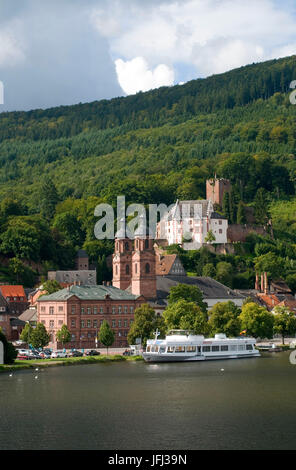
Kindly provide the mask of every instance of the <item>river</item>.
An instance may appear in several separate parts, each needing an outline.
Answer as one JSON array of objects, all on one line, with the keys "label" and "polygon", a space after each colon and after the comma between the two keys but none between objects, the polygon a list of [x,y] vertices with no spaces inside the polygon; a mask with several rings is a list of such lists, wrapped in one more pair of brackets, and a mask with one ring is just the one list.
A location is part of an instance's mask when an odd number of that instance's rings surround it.
[{"label": "river", "polygon": [[11,378],[8,373],[0,373],[0,449],[52,449],[134,450],[157,449],[169,450],[196,449],[296,449],[296,401],[295,397],[296,383],[296,366],[289,363],[289,352],[265,354],[258,358],[222,361],[209,361],[202,363],[175,363],[154,365],[141,362],[101,363],[94,365],[83,365],[14,372]]}]

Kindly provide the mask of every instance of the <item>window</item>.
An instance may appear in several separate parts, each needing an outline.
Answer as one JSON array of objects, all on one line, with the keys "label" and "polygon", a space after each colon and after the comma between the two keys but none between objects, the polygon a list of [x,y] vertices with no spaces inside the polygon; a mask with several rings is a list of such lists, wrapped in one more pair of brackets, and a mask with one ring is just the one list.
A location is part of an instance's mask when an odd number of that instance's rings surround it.
[{"label": "window", "polygon": [[118,320],[118,327],[121,327],[121,320]]},{"label": "window", "polygon": [[202,351],[205,352],[210,352],[211,349],[210,346],[203,346]]},{"label": "window", "polygon": [[187,352],[191,353],[196,352],[196,346],[187,346],[186,351],[187,349]]},{"label": "window", "polygon": [[228,351],[229,350],[228,345],[222,345],[221,347],[221,351]]},{"label": "window", "polygon": [[112,320],[112,327],[116,327],[116,320]]},{"label": "window", "polygon": [[118,275],[118,265],[116,265],[116,275]]},{"label": "window", "polygon": [[76,314],[76,307],[77,306],[73,305],[71,307],[71,312],[72,314]]},{"label": "window", "polygon": [[126,265],[126,269],[125,270],[127,275],[129,275],[129,265]]},{"label": "window", "polygon": [[134,313],[134,308],[132,305],[130,308],[130,313]]},{"label": "window", "polygon": [[125,319],[124,322],[124,327],[128,327],[128,320]]},{"label": "window", "polygon": [[46,310],[44,306],[41,307],[41,312],[45,312]]},{"label": "window", "polygon": [[100,309],[100,313],[103,314],[104,313],[104,309],[101,305]]},{"label": "window", "polygon": [[87,309],[87,314],[91,314],[91,309],[89,306]]},{"label": "window", "polygon": [[52,307],[49,307],[49,314],[54,314],[54,307],[50,306]]},{"label": "window", "polygon": [[238,348],[239,351],[244,351],[245,349],[245,345],[244,344],[240,345],[239,343]]},{"label": "window", "polygon": [[84,314],[85,312],[85,311],[84,307],[81,307],[81,314]]},{"label": "window", "polygon": [[124,306],[124,313],[128,313],[128,307],[126,306]]},{"label": "window", "polygon": [[212,352],[218,352],[220,349],[220,347],[216,345],[217,346],[212,346]]},{"label": "window", "polygon": [[146,263],[145,268],[145,273],[148,274],[150,273],[150,267],[149,263]]},{"label": "window", "polygon": [[175,352],[178,353],[184,353],[185,351],[185,346],[176,346],[175,348]]},{"label": "window", "polygon": [[237,351],[237,345],[230,345],[230,351]]},{"label": "window", "polygon": [[116,307],[113,306],[112,309],[112,314],[115,314],[116,312]]},{"label": "window", "polygon": [[94,320],[93,323],[93,327],[96,328],[97,328],[98,324],[97,320]]},{"label": "window", "polygon": [[176,349],[172,346],[168,346],[167,349],[167,353],[174,353],[174,349]]},{"label": "window", "polygon": [[122,306],[118,306],[118,313],[122,313]]},{"label": "window", "polygon": [[219,234],[222,234],[222,229],[219,229]]},{"label": "window", "polygon": [[87,327],[90,328],[91,326],[91,320],[87,320]]},{"label": "window", "polygon": [[81,328],[84,328],[85,327],[85,323],[84,320],[81,320]]},{"label": "window", "polygon": [[77,320],[73,319],[71,321],[71,327],[75,328],[76,326],[76,321]]},{"label": "window", "polygon": [[94,307],[93,312],[95,316],[97,313],[97,307]]},{"label": "window", "polygon": [[[45,321],[45,320],[42,320],[41,322],[44,326],[46,322]],[[1,317],[0,319],[1,321]]]},{"label": "window", "polygon": [[219,220],[219,225],[222,225],[222,220]]},{"label": "window", "polygon": [[127,242],[125,242],[125,250],[128,251],[129,251],[129,243]]},{"label": "window", "polygon": [[59,312],[62,312],[63,310],[63,306],[59,306],[58,309]]},{"label": "window", "polygon": [[247,350],[253,350],[253,345],[251,344],[247,344],[246,347]]},{"label": "window", "polygon": [[149,241],[147,238],[145,241],[145,249],[148,249],[149,247]]},{"label": "window", "polygon": [[50,328],[53,328],[54,326],[54,320],[50,320],[49,324]]},{"label": "window", "polygon": [[100,321],[100,326],[102,326],[103,322],[103,320]]},{"label": "window", "polygon": [[135,265],[135,273],[137,273],[137,262]]}]

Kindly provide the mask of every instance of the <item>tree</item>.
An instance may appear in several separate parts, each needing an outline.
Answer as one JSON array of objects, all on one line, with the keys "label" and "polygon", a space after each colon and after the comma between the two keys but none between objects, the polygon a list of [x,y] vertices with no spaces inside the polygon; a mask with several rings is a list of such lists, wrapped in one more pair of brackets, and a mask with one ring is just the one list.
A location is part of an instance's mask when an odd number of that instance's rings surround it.
[{"label": "tree", "polygon": [[61,328],[57,333],[56,336],[59,342],[61,342],[63,345],[64,347],[64,344],[70,342],[71,340],[71,334],[67,326],[68,325],[63,324]]},{"label": "tree", "polygon": [[201,334],[206,335],[208,332],[207,314],[198,306],[193,302],[188,301],[181,299],[176,302],[170,304],[165,310],[163,314],[164,322],[168,329],[179,329],[192,330],[197,334]]},{"label": "tree", "polygon": [[106,320],[104,320],[100,329],[99,334],[99,340],[107,349],[107,355],[108,353],[108,348],[114,343],[115,337],[114,331],[111,328],[109,324]]},{"label": "tree", "polygon": [[241,201],[240,201],[238,206],[237,215],[237,224],[244,224],[246,223],[246,219],[245,206],[243,202]]},{"label": "tree", "polygon": [[254,258],[254,264],[256,273],[262,273],[267,272],[267,276],[273,279],[280,277],[283,271],[284,260],[273,253],[269,252],[265,254]]},{"label": "tree", "polygon": [[164,321],[162,317],[157,316],[153,308],[152,308],[147,304],[143,304],[135,310],[134,319],[128,334],[128,340],[129,344],[135,344],[136,338],[141,338],[141,342],[143,346],[145,346],[148,338],[149,339],[153,338],[155,331],[158,329],[161,335],[164,335],[166,331],[166,327]]},{"label": "tree", "polygon": [[182,299],[188,302],[193,302],[200,307],[201,310],[206,313],[207,311],[207,304],[203,300],[203,295],[201,291],[197,286],[179,283],[178,285],[171,287],[168,298],[168,304],[170,305],[177,302]]},{"label": "tree", "polygon": [[30,342],[34,348],[42,348],[48,345],[48,344],[50,340],[50,336],[45,327],[42,323],[37,323],[35,330],[34,328],[30,337]]},{"label": "tree", "polygon": [[233,302],[229,301],[227,302],[219,302],[213,306],[209,313],[209,325],[212,334],[221,333],[225,333],[227,336],[234,337],[238,336],[241,330],[241,323],[239,318],[240,312],[237,306]]},{"label": "tree", "polygon": [[20,339],[25,342],[25,343],[30,344],[33,331],[33,329],[32,327],[28,322],[23,329],[20,335]]},{"label": "tree", "polygon": [[229,287],[232,287],[233,273],[233,269],[232,264],[227,262],[222,261],[218,263],[217,262],[216,271],[216,280]]},{"label": "tree", "polygon": [[11,342],[7,341],[7,339],[6,337],[1,330],[1,326],[0,328],[0,340],[3,344],[4,350],[4,364],[13,364],[13,363],[17,356],[17,351],[14,347]]},{"label": "tree", "polygon": [[216,270],[213,263],[206,263],[203,267],[202,274],[205,278],[206,277],[214,278],[216,274]]},{"label": "tree", "polygon": [[43,216],[47,219],[51,219],[53,217],[57,203],[59,202],[59,196],[56,187],[51,178],[47,178],[42,181],[40,192],[40,211]]},{"label": "tree", "polygon": [[248,335],[254,336],[256,338],[272,338],[273,336],[274,316],[264,308],[255,303],[248,303],[242,306],[242,311],[239,317],[241,324],[242,330],[246,330]]},{"label": "tree", "polygon": [[47,292],[48,295],[52,294],[62,289],[62,286],[55,280],[46,280],[42,285],[43,290]]},{"label": "tree", "polygon": [[34,271],[29,267],[24,264],[20,259],[15,257],[15,258],[10,259],[9,264],[9,271],[18,284],[21,284],[25,286],[30,287],[34,285],[35,277]]},{"label": "tree", "polygon": [[296,319],[294,314],[289,311],[286,307],[281,306],[277,306],[273,309],[274,317],[274,333],[282,335],[282,341],[284,345],[285,336],[286,337],[290,335],[295,335],[296,331]]},{"label": "tree", "polygon": [[216,241],[216,238],[212,230],[209,230],[205,238],[205,242],[211,244]]},{"label": "tree", "polygon": [[269,217],[268,206],[268,204],[269,204],[266,192],[263,188],[259,188],[257,191],[254,202],[255,213],[256,223],[264,225],[267,221]]}]

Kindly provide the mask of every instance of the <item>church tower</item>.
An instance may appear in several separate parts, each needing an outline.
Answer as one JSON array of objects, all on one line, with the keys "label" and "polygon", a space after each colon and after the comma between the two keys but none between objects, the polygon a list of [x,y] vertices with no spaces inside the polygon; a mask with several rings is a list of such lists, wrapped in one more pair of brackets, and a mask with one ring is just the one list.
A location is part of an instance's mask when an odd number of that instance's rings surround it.
[{"label": "church tower", "polygon": [[113,255],[113,278],[112,285],[117,288],[124,290],[129,287],[131,283],[132,269],[132,259],[133,241],[127,238],[115,238],[115,251]]},{"label": "church tower", "polygon": [[156,298],[157,293],[156,288],[156,256],[154,248],[154,240],[147,235],[143,238],[143,235],[135,235],[134,250],[132,254],[132,269],[131,290],[133,295],[143,295],[145,298],[150,299]]}]

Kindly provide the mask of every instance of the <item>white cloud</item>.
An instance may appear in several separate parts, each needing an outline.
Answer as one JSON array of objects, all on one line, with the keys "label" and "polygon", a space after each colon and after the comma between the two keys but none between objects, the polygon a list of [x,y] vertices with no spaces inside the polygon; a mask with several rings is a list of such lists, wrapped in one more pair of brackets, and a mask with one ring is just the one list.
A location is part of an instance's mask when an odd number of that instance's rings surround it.
[{"label": "white cloud", "polygon": [[[108,4],[99,14],[100,21],[95,25],[102,35],[107,28],[111,56],[122,58],[125,63],[133,60],[134,57],[141,57],[147,60],[149,70],[161,63],[167,64],[170,69],[182,69],[182,64],[196,67],[196,77],[205,76],[221,72],[250,63],[288,55],[293,52],[296,36],[296,22],[291,2],[284,0],[280,4],[274,0],[201,0],[161,0],[152,3],[134,0],[122,3],[115,0],[109,0]],[[113,26],[120,23],[120,28]]]},{"label": "white cloud", "polygon": [[163,86],[169,86],[174,84],[174,71],[164,64],[157,65],[153,70],[149,70],[147,63],[143,57],[137,57],[125,62],[121,59],[117,59],[115,62],[116,70],[119,84],[126,94],[134,94],[140,91],[146,91]]},{"label": "white cloud", "polygon": [[13,66],[18,64],[24,61],[25,57],[24,53],[22,49],[11,32],[3,30],[0,33],[0,66]]}]

